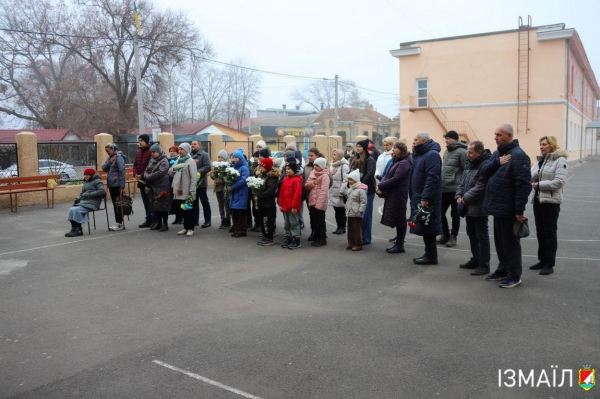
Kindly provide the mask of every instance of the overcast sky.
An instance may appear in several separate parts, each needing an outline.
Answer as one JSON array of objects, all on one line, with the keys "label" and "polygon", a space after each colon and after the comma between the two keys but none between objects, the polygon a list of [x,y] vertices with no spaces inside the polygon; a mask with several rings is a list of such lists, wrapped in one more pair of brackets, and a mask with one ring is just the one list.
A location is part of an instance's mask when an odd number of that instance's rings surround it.
[{"label": "overcast sky", "polygon": [[[193,6],[189,0],[155,0],[163,8],[185,10],[205,37],[213,44],[217,60],[227,62],[240,57],[258,69],[304,76],[332,78],[337,74],[342,78],[354,80],[358,86],[378,91],[397,94],[399,90],[398,61],[390,55],[389,50],[398,48],[401,42],[512,29],[518,28],[518,17],[531,15],[534,26],[565,23],[567,28],[574,28],[578,31],[597,79],[600,79],[600,0],[506,0],[502,1],[462,0],[425,0],[414,2],[395,0],[342,0],[313,0],[293,1],[259,0],[254,2],[243,0],[224,0],[196,2]],[[292,90],[310,82],[302,80],[264,75],[261,90],[260,108],[280,108],[282,103],[292,108],[296,105],[290,96]],[[391,117],[398,113],[398,103],[391,94],[376,93],[363,90],[363,97],[368,98],[378,111]]]}]

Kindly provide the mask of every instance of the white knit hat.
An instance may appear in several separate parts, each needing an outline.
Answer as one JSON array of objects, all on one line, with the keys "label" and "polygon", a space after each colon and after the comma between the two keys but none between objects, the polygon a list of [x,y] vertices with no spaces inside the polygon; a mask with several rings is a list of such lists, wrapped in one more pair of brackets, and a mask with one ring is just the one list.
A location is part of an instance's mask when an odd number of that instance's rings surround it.
[{"label": "white knit hat", "polygon": [[360,173],[358,169],[355,169],[355,170],[348,174],[348,179],[351,179],[356,182],[360,182]]},{"label": "white knit hat", "polygon": [[316,166],[318,166],[322,169],[325,169],[327,165],[327,161],[325,158],[321,157],[319,157],[312,163]]},{"label": "white knit hat", "polygon": [[259,146],[262,148],[266,148],[266,145],[265,141],[261,140],[257,142],[256,144],[257,148]]}]

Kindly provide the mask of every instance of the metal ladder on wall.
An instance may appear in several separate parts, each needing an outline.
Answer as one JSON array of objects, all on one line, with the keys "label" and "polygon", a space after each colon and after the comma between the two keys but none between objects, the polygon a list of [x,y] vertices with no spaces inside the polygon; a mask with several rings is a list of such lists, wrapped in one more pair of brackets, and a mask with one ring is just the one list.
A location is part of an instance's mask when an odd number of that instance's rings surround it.
[{"label": "metal ladder on wall", "polygon": [[529,68],[530,46],[530,30],[532,26],[532,19],[529,14],[527,25],[523,25],[523,18],[519,16],[518,46],[518,69],[517,124],[516,134],[528,132],[528,116],[529,94]]}]

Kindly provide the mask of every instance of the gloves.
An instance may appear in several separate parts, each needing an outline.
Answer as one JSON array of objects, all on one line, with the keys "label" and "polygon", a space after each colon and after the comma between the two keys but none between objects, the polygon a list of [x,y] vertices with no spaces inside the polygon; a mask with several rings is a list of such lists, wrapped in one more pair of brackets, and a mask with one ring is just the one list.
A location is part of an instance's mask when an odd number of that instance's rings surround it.
[{"label": "gloves", "polygon": [[76,205],[80,203],[81,198],[79,197],[78,197],[74,199],[74,205]]},{"label": "gloves", "polygon": [[181,164],[177,164],[173,166],[173,170],[175,171],[180,169],[186,166],[186,164],[184,163],[179,163]]},{"label": "gloves", "polygon": [[363,216],[363,212],[358,212],[357,215],[358,218],[363,218],[364,214]]}]

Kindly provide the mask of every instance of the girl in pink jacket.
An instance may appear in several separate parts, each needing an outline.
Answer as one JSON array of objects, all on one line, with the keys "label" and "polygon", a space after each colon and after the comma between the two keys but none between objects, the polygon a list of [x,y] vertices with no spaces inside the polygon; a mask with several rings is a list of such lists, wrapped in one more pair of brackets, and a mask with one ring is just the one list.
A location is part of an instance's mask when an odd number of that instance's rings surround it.
[{"label": "girl in pink jacket", "polygon": [[314,238],[311,246],[319,247],[327,245],[326,238],[326,228],[325,215],[328,205],[328,201],[330,181],[329,172],[327,165],[327,160],[321,157],[314,161],[314,168],[306,182],[305,187],[309,194],[309,206],[311,210],[310,214],[315,218],[310,222],[314,227]]}]

